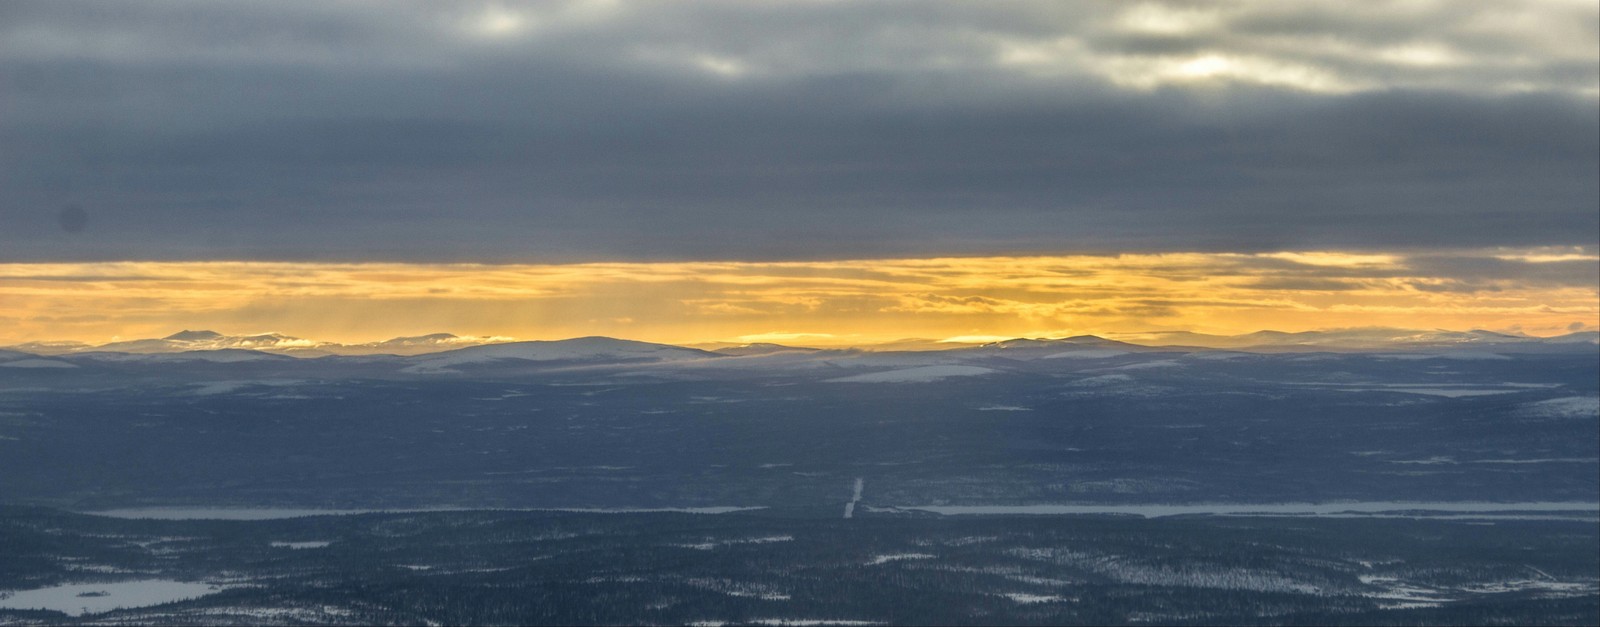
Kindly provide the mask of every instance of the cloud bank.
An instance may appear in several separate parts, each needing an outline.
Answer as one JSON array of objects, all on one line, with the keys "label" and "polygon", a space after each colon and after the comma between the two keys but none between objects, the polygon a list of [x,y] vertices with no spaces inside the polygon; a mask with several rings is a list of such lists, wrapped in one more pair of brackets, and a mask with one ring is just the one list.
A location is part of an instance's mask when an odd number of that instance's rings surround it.
[{"label": "cloud bank", "polygon": [[1600,38],[1593,1],[1525,2],[775,2],[626,3],[589,0],[545,3],[11,2],[0,5],[0,261],[206,260],[562,262],[604,260],[798,260],[1121,251],[1448,250],[1494,247],[1595,246],[1600,224]]}]

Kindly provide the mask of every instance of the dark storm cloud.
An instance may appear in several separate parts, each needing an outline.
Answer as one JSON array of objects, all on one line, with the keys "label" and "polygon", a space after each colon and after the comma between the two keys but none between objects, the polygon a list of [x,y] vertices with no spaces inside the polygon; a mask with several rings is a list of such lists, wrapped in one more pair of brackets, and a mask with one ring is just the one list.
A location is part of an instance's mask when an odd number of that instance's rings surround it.
[{"label": "dark storm cloud", "polygon": [[[1090,3],[444,3],[43,3],[0,4],[0,261],[123,259],[563,260],[728,258],[775,259],[1142,250],[1441,249],[1596,245],[1600,139],[1593,3],[1172,4]],[[92,218],[92,228],[68,229],[60,214],[70,204]]]}]

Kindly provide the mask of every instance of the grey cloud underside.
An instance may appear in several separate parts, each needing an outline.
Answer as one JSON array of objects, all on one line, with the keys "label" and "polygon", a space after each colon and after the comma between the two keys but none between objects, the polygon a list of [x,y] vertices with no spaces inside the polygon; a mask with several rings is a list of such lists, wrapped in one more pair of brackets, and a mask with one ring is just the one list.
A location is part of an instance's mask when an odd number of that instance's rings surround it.
[{"label": "grey cloud underside", "polygon": [[[1226,16],[1227,25],[1181,36],[1121,33],[1115,4],[658,4],[588,12],[543,4],[523,11],[539,27],[490,42],[464,35],[480,7],[342,4],[334,6],[10,3],[0,13],[0,261],[206,258],[529,261],[613,259],[783,259],[1122,250],[1442,249],[1502,246],[1595,246],[1600,226],[1600,110],[1593,95],[1596,68],[1580,54],[1595,45],[1594,28],[1482,31],[1499,4],[1454,3],[1448,15],[1371,9],[1337,19],[1316,6]],[[1093,70],[1094,64],[1182,57],[1210,51],[1315,67],[1354,87],[1331,93],[1237,80],[1198,86],[1129,87]],[[1347,52],[1434,43],[1467,60],[1427,71]],[[1044,70],[996,62],[1002,51],[1065,39],[1078,51]],[[1317,52],[1332,37],[1341,53]]]}]

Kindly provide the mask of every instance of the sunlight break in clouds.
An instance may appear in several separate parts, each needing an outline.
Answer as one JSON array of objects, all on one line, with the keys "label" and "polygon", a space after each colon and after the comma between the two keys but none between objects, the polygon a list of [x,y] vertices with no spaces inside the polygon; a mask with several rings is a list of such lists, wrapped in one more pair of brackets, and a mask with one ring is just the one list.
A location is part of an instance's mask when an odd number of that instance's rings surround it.
[{"label": "sunlight break in clouds", "polygon": [[182,327],[277,332],[322,340],[363,341],[438,331],[531,338],[558,338],[598,334],[676,343],[728,340],[841,345],[906,338],[1005,337],[1177,329],[1221,333],[1376,325],[1430,329],[1515,329],[1542,336],[1593,326],[1599,313],[1593,251],[1537,250],[1405,255],[1316,251],[1245,254],[1196,253],[784,262],[595,263],[539,265],[211,262],[0,264],[0,319],[10,331],[1,341],[87,340],[164,335]]}]

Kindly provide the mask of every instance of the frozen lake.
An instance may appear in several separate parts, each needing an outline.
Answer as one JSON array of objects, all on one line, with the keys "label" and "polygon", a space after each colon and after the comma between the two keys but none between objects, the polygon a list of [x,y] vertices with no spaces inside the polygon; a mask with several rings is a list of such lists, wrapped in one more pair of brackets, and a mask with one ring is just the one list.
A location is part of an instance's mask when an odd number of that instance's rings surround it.
[{"label": "frozen lake", "polygon": [[117,609],[132,609],[197,598],[217,592],[222,588],[203,583],[182,582],[173,580],[151,579],[110,583],[69,584],[40,589],[16,591],[0,591],[0,608],[17,609],[43,609],[63,612],[73,616],[105,612]]},{"label": "frozen lake", "polygon": [[247,508],[161,507],[133,508],[77,512],[81,514],[128,519],[181,520],[236,520],[241,521],[272,520],[315,516],[348,515],[376,513],[414,513],[480,511],[533,512],[537,511],[616,514],[664,512],[698,514],[715,514],[764,509],[764,507],[714,506],[710,507],[662,508],[477,508],[457,507],[376,509]]},{"label": "frozen lake", "polygon": [[[1600,503],[1564,502],[1489,503],[1485,502],[1380,502],[1249,504],[1222,504],[1040,505],[1003,506],[999,505],[935,506],[915,506],[898,508],[949,515],[1133,515],[1149,518],[1186,515],[1249,516],[1308,516],[1329,517],[1402,515],[1412,517],[1464,518],[1479,515],[1503,519],[1524,518],[1518,514],[1528,513],[1531,519],[1554,519],[1593,520],[1600,517]],[[1560,512],[1568,516],[1553,517],[1548,514],[1532,514]]]}]

